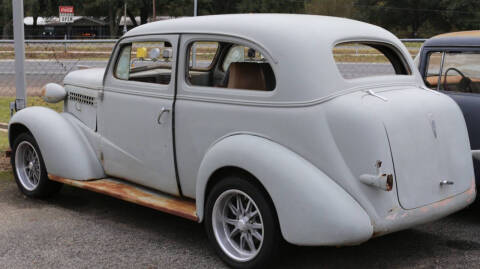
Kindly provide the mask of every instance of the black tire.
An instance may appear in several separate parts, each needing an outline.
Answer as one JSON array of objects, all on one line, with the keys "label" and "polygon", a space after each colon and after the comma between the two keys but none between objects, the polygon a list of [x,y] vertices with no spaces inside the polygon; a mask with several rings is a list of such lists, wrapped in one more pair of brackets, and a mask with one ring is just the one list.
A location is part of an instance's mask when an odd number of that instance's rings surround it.
[{"label": "black tire", "polygon": [[[36,198],[46,198],[51,196],[59,192],[63,184],[49,180],[47,171],[45,166],[44,161],[37,143],[31,133],[25,132],[17,136],[14,140],[11,158],[12,167],[17,185],[20,191],[25,195],[29,197]],[[20,144],[25,141],[32,145],[38,155],[38,158],[40,162],[40,177],[37,186],[30,190],[25,187],[20,181],[17,169],[16,161],[17,149]]]},{"label": "black tire", "polygon": [[[266,192],[246,175],[232,175],[220,180],[217,184],[216,183],[208,194],[206,202],[204,223],[207,235],[216,252],[223,261],[228,265],[234,268],[263,268],[273,262],[273,258],[276,254],[283,240],[279,228],[277,215],[274,207]],[[218,241],[214,231],[213,218],[214,207],[215,203],[220,196],[225,193],[232,190],[234,191],[238,190],[248,195],[254,201],[263,221],[263,242],[259,248],[259,251],[253,259],[246,261],[239,261],[231,257],[223,250]]]}]

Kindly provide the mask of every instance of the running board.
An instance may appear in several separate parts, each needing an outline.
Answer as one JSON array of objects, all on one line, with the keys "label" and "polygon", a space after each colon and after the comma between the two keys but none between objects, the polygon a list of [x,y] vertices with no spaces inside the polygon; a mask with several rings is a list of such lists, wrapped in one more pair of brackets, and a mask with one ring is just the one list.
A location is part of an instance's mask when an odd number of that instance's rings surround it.
[{"label": "running board", "polygon": [[144,188],[118,179],[109,178],[87,181],[72,180],[52,175],[49,175],[50,180],[103,194],[150,208],[195,221],[199,221],[196,212],[196,208],[195,201],[184,199]]}]

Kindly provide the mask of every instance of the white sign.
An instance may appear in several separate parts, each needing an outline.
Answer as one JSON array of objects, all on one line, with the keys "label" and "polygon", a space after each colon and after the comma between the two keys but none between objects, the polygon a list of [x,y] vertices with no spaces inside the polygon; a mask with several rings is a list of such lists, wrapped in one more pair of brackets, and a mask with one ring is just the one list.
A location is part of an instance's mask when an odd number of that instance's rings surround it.
[{"label": "white sign", "polygon": [[59,6],[59,13],[60,23],[73,23],[73,20],[74,10],[73,6]]}]

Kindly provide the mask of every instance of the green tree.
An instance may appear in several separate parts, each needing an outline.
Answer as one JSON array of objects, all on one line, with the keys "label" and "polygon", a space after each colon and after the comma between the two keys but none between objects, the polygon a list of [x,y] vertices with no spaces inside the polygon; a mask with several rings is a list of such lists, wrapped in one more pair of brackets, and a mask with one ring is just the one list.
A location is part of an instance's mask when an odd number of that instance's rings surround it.
[{"label": "green tree", "polygon": [[281,1],[273,0],[241,0],[237,5],[237,11],[241,13],[303,13],[305,9],[304,1],[292,0],[285,0]]},{"label": "green tree", "polygon": [[469,29],[480,29],[480,1],[476,0],[459,0],[451,1],[442,0],[441,5],[445,7],[446,11],[444,13],[447,22],[455,29],[462,29],[460,30]]},{"label": "green tree", "polygon": [[360,18],[369,22],[386,28],[404,37],[420,37],[422,34],[422,29],[427,26],[433,26],[438,31],[447,31],[451,29],[450,25],[446,21],[443,15],[444,7],[441,2],[428,0],[357,0],[354,7],[359,10]]},{"label": "green tree", "polygon": [[313,0],[309,1],[306,1],[305,6],[305,13],[310,14],[314,14],[350,18],[354,17],[354,4],[355,0]]}]

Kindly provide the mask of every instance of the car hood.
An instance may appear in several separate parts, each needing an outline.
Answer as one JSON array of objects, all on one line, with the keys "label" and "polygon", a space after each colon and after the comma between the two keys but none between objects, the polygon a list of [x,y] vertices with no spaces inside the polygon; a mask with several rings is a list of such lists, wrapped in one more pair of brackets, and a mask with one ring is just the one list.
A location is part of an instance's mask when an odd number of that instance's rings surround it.
[{"label": "car hood", "polygon": [[64,81],[64,85],[70,85],[82,87],[92,89],[99,90],[103,88],[103,79],[105,71],[105,68],[91,68],[89,69],[79,70],[71,72],[65,76]]}]

